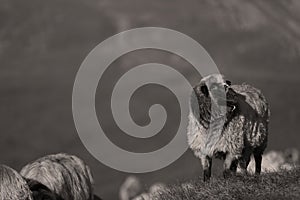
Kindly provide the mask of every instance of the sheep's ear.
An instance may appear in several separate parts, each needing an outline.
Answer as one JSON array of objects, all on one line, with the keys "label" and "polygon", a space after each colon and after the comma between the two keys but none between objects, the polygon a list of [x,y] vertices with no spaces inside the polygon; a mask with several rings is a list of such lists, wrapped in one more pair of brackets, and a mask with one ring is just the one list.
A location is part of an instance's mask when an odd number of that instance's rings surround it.
[{"label": "sheep's ear", "polygon": [[230,86],[231,85],[231,81],[227,80],[226,79],[226,84]]},{"label": "sheep's ear", "polygon": [[202,85],[197,85],[193,88],[195,93],[199,95],[202,93],[203,94],[207,97],[208,97],[209,93],[208,89],[206,85],[204,85],[200,84]]},{"label": "sheep's ear", "polygon": [[201,86],[201,91],[207,98],[209,94],[209,93],[208,89],[206,85],[202,85],[204,86]]}]

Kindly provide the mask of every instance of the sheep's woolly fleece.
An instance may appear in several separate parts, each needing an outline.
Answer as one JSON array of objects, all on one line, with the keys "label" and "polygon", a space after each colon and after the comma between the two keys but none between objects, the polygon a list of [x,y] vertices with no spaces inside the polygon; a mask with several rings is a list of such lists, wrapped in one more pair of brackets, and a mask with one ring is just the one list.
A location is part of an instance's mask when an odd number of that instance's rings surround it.
[{"label": "sheep's woolly fleece", "polygon": [[32,200],[31,192],[26,182],[19,173],[12,169],[12,168],[2,165],[0,165],[0,199],[3,200]]},{"label": "sheep's woolly fleece", "polygon": [[49,155],[41,158],[25,166],[21,171],[21,175],[28,179],[31,179],[39,182],[46,186],[53,192],[58,195],[62,198],[66,200],[80,200],[93,199],[93,181],[89,167],[80,159],[78,157],[60,153],[62,154]]}]

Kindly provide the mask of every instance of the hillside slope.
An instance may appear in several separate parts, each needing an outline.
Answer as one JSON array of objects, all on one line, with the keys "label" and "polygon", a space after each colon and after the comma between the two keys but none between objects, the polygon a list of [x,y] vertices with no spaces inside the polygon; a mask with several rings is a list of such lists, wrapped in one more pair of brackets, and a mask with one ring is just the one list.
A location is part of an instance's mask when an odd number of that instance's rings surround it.
[{"label": "hillside slope", "polygon": [[171,186],[164,191],[160,191],[158,194],[154,195],[153,199],[158,200],[180,200],[184,199],[195,200],[204,200],[224,199],[222,200],[243,199],[273,200],[282,199],[293,199],[295,200],[300,198],[300,167],[291,171],[284,171],[273,173],[267,173],[260,176],[236,176],[225,180],[222,178],[214,178],[208,183],[203,183],[202,180],[195,180],[188,183],[180,184]]}]

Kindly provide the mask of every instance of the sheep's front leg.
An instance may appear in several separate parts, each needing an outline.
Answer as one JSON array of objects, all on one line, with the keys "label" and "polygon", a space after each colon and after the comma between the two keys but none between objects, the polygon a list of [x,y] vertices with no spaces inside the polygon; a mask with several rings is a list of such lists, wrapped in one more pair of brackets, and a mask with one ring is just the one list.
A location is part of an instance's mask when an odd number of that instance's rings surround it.
[{"label": "sheep's front leg", "polygon": [[203,181],[205,182],[209,180],[211,176],[211,170],[212,162],[212,158],[208,156],[202,156],[201,159],[201,161],[203,169]]}]

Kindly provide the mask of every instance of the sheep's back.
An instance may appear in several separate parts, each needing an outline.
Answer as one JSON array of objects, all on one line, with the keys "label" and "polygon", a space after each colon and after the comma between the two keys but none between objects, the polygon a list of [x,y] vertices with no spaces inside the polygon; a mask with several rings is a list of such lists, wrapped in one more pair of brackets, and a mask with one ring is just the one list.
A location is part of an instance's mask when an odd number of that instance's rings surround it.
[{"label": "sheep's back", "polygon": [[[238,85],[231,86],[235,91],[245,97],[245,104],[241,104],[239,115],[232,119],[228,126],[224,132],[228,147],[234,147],[230,150],[239,152],[243,146],[243,148],[247,147],[252,148],[262,147],[262,151],[266,146],[268,135],[268,126],[270,114],[268,103],[266,99],[261,92],[261,91],[251,86],[246,84]],[[246,108],[250,106],[252,109]]]},{"label": "sheep's back", "polygon": [[239,85],[233,85],[232,88],[234,91],[242,95],[246,98],[245,100],[257,113],[260,117],[264,118],[268,121],[269,121],[270,113],[268,103],[266,99],[260,90],[250,85],[243,83],[245,84]]}]

